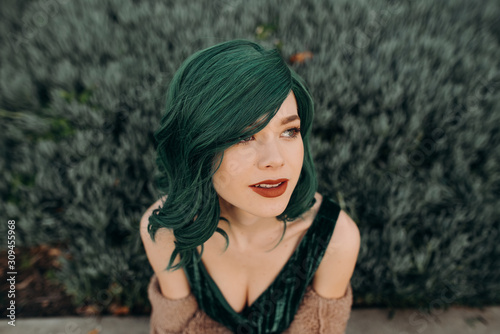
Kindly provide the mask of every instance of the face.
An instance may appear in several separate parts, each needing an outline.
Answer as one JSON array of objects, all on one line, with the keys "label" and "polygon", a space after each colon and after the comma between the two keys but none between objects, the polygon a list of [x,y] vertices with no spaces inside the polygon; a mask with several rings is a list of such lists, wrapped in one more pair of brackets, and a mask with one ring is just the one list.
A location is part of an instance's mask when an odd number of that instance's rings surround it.
[{"label": "face", "polygon": [[[304,149],[300,129],[300,119],[297,112],[297,104],[294,95],[291,91],[276,114],[264,129],[252,136],[247,138],[225,150],[221,165],[213,177],[214,187],[221,203],[221,208],[228,207],[234,210],[242,210],[252,215],[260,217],[274,217],[279,215],[285,210],[300,175],[303,163]],[[268,185],[254,186],[264,181]],[[274,183],[282,182],[277,188]]]}]

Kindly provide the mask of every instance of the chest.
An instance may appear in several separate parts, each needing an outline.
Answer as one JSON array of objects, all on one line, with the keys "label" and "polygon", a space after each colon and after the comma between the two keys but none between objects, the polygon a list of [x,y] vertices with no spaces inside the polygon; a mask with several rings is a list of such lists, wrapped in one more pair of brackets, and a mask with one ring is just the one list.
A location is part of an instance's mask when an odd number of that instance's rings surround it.
[{"label": "chest", "polygon": [[[269,286],[273,283],[294,252],[307,230],[304,226],[294,226],[290,232],[287,226],[287,233],[279,245],[271,251],[268,251],[274,247],[269,247],[265,250],[258,250],[242,253],[230,248],[231,244],[225,252],[222,252],[219,243],[211,242],[207,241],[204,252],[202,256],[202,261],[207,271],[230,306],[239,314],[246,306],[251,306],[260,295],[266,291]],[[278,238],[273,246],[280,240]],[[197,250],[201,252],[201,246]]]}]

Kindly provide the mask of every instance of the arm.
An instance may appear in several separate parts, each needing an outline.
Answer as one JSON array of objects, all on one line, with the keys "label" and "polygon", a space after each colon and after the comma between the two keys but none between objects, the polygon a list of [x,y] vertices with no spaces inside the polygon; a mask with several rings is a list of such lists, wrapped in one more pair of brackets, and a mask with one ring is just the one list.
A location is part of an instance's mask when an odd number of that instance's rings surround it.
[{"label": "arm", "polygon": [[148,286],[148,297],[152,307],[150,323],[150,334],[176,334],[184,333],[195,314],[198,309],[198,305],[193,294],[190,294],[184,298],[176,299],[171,299],[167,298],[162,294],[156,274],[153,275]]},{"label": "arm", "polygon": [[343,297],[330,299],[322,297],[315,292],[311,285],[307,287],[306,292],[294,319],[287,330],[282,334],[299,334],[306,333],[329,334],[344,334],[350,315],[353,297],[351,285],[349,283]]},{"label": "arm", "polygon": [[341,211],[332,237],[320,264],[316,272],[311,285],[307,287],[306,293],[292,323],[285,333],[290,334],[301,333],[344,334],[350,314],[353,299],[350,281],[353,273],[360,247],[360,235],[357,226],[345,212]]},{"label": "arm", "polygon": [[319,296],[329,299],[340,298],[345,295],[346,290],[354,271],[360,247],[360,235],[359,230],[356,224],[345,212],[341,210],[338,217],[334,231],[321,262],[313,278],[312,287]]},{"label": "arm", "polygon": [[[155,209],[162,205],[162,198],[147,209],[141,220],[140,227],[140,235],[149,261],[155,273],[151,279],[148,288],[148,295],[152,308],[150,325],[151,327],[151,334],[160,333],[181,333],[187,326],[198,308],[195,298],[191,293],[188,281],[183,270],[181,269],[171,272],[165,270],[175,246],[174,242],[175,238],[172,232],[166,229],[161,229],[157,231],[154,243],[151,239],[147,229],[149,217]],[[174,265],[180,260],[179,256],[174,260]]]},{"label": "arm", "polygon": [[231,331],[219,323],[211,319],[205,312],[199,309],[193,293],[184,298],[174,300],[164,297],[161,292],[156,275],[153,275],[148,286],[148,296],[153,308],[152,311],[150,325],[150,334],[175,334],[179,333],[186,334],[197,334],[201,333],[220,334],[231,334]]}]

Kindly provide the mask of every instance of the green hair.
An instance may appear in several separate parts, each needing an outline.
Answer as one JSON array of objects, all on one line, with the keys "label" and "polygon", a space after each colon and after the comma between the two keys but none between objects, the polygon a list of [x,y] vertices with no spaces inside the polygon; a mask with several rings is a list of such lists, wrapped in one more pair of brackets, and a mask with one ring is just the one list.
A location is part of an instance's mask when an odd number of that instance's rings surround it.
[{"label": "green hair", "polygon": [[[175,248],[166,269],[177,269],[188,264],[191,252],[203,244],[217,231],[226,238],[226,250],[229,244],[229,239],[225,231],[218,227],[219,220],[228,220],[220,216],[219,200],[211,178],[221,164],[224,150],[262,130],[274,116],[289,93],[293,90],[297,103],[299,116],[301,120],[301,135],[304,146],[304,159],[300,177],[284,212],[275,218],[284,222],[284,231],[278,244],[282,241],[286,228],[286,223],[300,217],[314,205],[317,186],[316,173],[309,146],[309,141],[314,111],[312,99],[302,80],[284,61],[277,49],[268,50],[253,42],[245,40],[232,40],[196,52],[185,61],[174,75],[167,94],[166,107],[158,129],[154,132],[157,154],[156,161],[159,173],[155,178],[157,188],[164,194],[168,195],[161,208],[155,210],[149,218],[148,231],[153,241],[157,230],[162,227],[171,229],[175,237]],[[175,266],[171,266],[179,253],[182,260]]]}]

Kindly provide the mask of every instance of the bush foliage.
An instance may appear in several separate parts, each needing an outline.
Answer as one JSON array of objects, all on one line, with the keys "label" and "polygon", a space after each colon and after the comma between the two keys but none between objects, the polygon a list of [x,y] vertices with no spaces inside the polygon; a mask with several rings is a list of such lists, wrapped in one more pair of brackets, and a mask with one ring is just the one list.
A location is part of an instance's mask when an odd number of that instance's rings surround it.
[{"label": "bush foliage", "polygon": [[16,244],[25,246],[64,241],[71,259],[61,258],[63,266],[57,276],[78,303],[91,302],[106,306],[113,301],[129,306],[148,305],[146,287],[152,272],[138,234],[140,216],[159,196],[153,184],[155,147],[152,135],[160,118],[169,81],[183,60],[195,51],[229,39],[246,38],[280,49],[285,60],[297,52],[310,51],[314,58],[290,65],[306,80],[317,107],[312,146],[320,180],[320,192],[337,200],[359,226],[363,243],[352,281],[356,305],[369,305],[434,307],[437,300],[444,308],[453,304],[484,305],[500,303],[499,229],[500,225],[500,133],[500,4],[496,1],[346,1],[256,1],[222,0],[212,2],[107,0],[69,1],[9,1],[3,3],[0,24],[0,143],[2,152],[0,189],[3,216],[16,220]]}]

